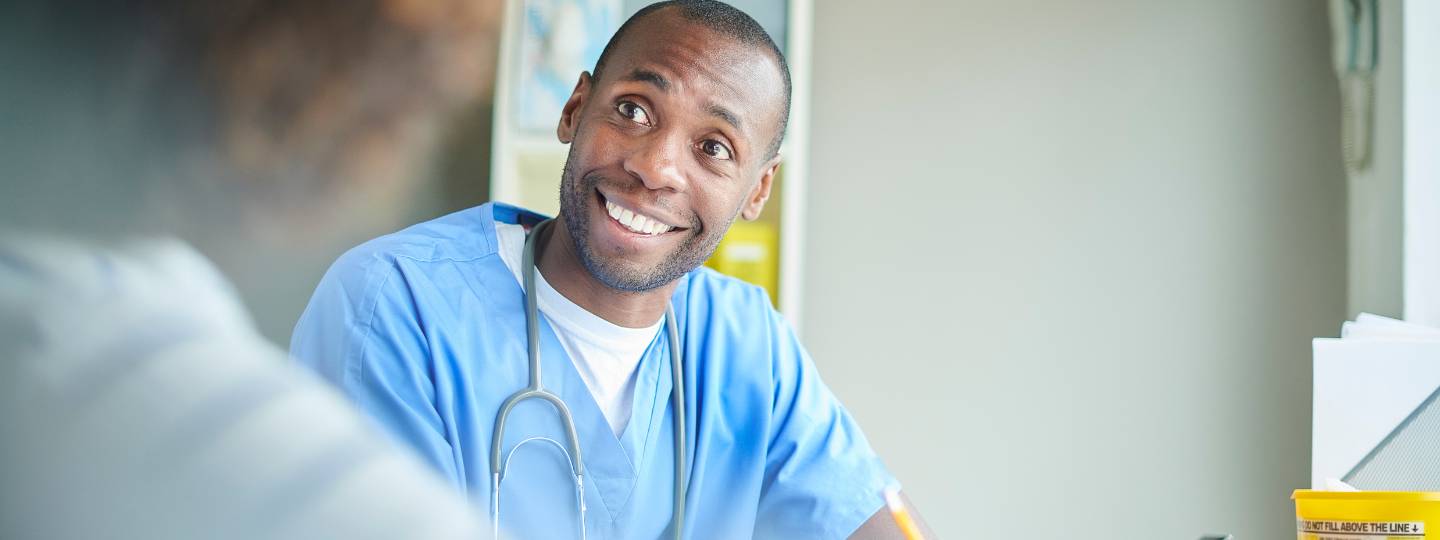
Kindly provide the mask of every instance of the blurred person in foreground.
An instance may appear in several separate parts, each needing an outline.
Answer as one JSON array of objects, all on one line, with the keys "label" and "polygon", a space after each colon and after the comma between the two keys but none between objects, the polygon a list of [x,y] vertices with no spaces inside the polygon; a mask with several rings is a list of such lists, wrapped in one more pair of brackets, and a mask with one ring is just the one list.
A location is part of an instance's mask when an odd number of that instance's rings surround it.
[{"label": "blurred person in foreground", "polygon": [[[757,219],[769,195],[789,114],[791,86],[785,56],[755,20],[721,1],[683,0],[652,4],[633,15],[607,43],[592,73],[582,73],[557,122],[557,139],[571,146],[561,178],[560,214],[555,220],[497,202],[451,214],[366,243],[341,257],[321,281],[293,336],[291,355],[331,380],[480,505],[490,508],[505,529],[533,538],[575,537],[577,526],[597,538],[653,538],[672,535],[683,510],[682,536],[706,538],[873,538],[899,535],[880,493],[895,482],[763,290],[701,267],[736,218]],[[508,398],[534,381],[527,369],[527,327],[534,323],[544,384],[555,391],[575,421],[568,431],[549,404],[533,401],[516,406],[502,433],[496,415]],[[522,262],[527,238],[534,242],[534,269]],[[541,316],[530,322],[526,295],[531,293]],[[559,453],[576,430],[579,451]],[[684,449],[674,426],[684,407]],[[537,439],[557,444],[512,452]],[[674,379],[684,385],[684,396],[672,395]],[[674,337],[661,328],[672,321],[678,329]],[[688,487],[673,487],[678,474]]]},{"label": "blurred person in foreground", "polygon": [[391,443],[324,383],[286,362],[284,353],[260,337],[220,271],[189,245],[200,241],[216,247],[217,261],[295,250],[342,229],[377,199],[403,197],[445,116],[487,86],[499,2],[432,0],[377,0],[188,2],[154,0],[134,2],[9,2],[0,16],[0,136],[0,436],[0,538],[472,538],[489,534],[476,512],[409,453]]}]

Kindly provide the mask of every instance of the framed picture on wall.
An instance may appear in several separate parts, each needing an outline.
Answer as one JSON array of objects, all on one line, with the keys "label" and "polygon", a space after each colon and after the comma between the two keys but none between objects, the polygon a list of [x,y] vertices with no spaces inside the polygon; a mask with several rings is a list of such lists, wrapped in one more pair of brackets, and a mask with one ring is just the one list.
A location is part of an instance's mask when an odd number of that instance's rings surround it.
[{"label": "framed picture on wall", "polygon": [[580,72],[592,69],[609,38],[618,27],[621,5],[619,0],[528,0],[523,3],[522,28],[513,112],[516,129],[525,132],[553,132],[565,102],[571,94]]}]

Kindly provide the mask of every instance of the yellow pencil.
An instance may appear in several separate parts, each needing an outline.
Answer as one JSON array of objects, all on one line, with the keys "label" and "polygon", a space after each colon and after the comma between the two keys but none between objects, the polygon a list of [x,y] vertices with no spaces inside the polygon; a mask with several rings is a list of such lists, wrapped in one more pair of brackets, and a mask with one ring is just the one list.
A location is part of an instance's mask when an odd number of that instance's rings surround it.
[{"label": "yellow pencil", "polygon": [[907,540],[923,540],[923,536],[920,531],[918,526],[901,499],[898,489],[894,487],[886,487],[883,493],[887,506],[892,517]]}]

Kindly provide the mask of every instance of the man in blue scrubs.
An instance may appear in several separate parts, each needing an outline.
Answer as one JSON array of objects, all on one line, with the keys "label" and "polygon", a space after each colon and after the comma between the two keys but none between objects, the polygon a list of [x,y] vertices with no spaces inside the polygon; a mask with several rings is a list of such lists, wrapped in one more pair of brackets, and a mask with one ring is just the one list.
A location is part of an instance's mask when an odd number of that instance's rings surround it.
[{"label": "man in blue scrubs", "polygon": [[[662,329],[667,306],[673,307],[682,347],[688,453],[686,538],[797,538],[894,537],[899,531],[883,508],[882,489],[894,482],[854,421],[821,381],[813,363],[763,290],[701,267],[735,218],[756,219],[770,193],[789,110],[790,80],[783,54],[753,19],[718,1],[680,1],[647,7],[621,26],[591,73],[582,73],[558,123],[557,136],[571,147],[562,177],[560,217],[537,237],[535,297],[541,314],[540,353],[544,386],[562,397],[573,415],[585,466],[585,531],[589,538],[656,538],[669,532],[674,464],[669,337]],[[341,257],[324,277],[294,333],[292,355],[333,382],[485,509],[491,506],[489,453],[495,416],[503,400],[529,383],[521,254],[527,235],[543,216],[492,202],[364,243]],[[500,492],[500,523],[507,534],[524,538],[576,537],[580,524],[570,467],[559,447],[540,444],[515,452]],[[516,407],[502,440],[504,453],[533,436],[566,441],[554,408],[534,400]]]}]

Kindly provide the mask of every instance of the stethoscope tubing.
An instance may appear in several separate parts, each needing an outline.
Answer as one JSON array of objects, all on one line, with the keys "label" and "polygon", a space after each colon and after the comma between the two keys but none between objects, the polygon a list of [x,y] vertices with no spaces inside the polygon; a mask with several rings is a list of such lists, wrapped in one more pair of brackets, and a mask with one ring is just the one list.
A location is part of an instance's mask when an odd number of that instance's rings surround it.
[{"label": "stethoscope tubing", "polygon": [[[548,219],[533,227],[525,242],[522,258],[522,279],[524,285],[529,382],[527,387],[509,396],[502,404],[497,414],[492,435],[490,452],[491,480],[491,502],[490,515],[496,539],[499,531],[499,493],[509,459],[502,460],[501,448],[508,416],[517,404],[530,399],[540,399],[553,405],[565,428],[567,443],[564,447],[550,438],[534,437],[521,441],[511,453],[523,444],[537,440],[548,442],[565,452],[568,446],[567,458],[575,480],[580,521],[580,538],[585,539],[584,465],[572,414],[561,398],[543,387],[539,348],[539,320],[534,291],[536,267],[535,262],[536,239],[554,222]],[[687,444],[682,354],[673,309],[667,304],[665,322],[671,355],[674,461],[673,513],[671,526],[673,539],[681,539],[685,517]]]}]

